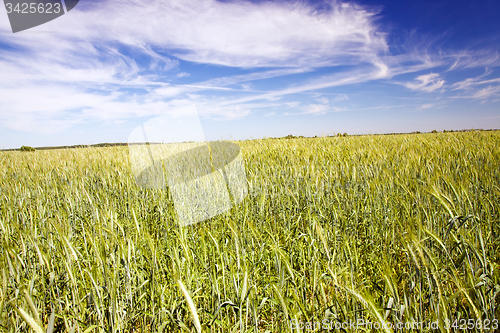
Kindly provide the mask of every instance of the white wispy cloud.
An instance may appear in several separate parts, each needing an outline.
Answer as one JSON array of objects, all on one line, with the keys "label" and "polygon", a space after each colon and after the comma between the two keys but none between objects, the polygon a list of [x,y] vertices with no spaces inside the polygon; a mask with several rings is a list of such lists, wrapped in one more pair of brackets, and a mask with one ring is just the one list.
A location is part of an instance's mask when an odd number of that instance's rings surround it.
[{"label": "white wispy cloud", "polygon": [[422,91],[427,92],[432,92],[443,87],[445,80],[440,78],[440,75],[436,73],[429,73],[431,74],[420,75],[415,78],[415,82],[409,82],[403,83],[404,86],[412,90]]},{"label": "white wispy cloud", "polygon": [[500,65],[500,55],[497,50],[493,49],[488,50],[465,50],[449,54],[446,54],[443,56],[447,58],[452,61],[447,71],[467,68],[488,67],[494,67]]},{"label": "white wispy cloud", "polygon": [[338,94],[340,95],[336,95],[333,100],[335,102],[339,102],[349,100],[349,97],[345,94]]},{"label": "white wispy cloud", "polygon": [[322,115],[327,113],[330,108],[331,107],[327,104],[311,104],[306,107],[305,106],[305,110],[304,114],[309,114]]},{"label": "white wispy cloud", "polygon": [[296,74],[301,74],[309,72],[313,70],[312,68],[284,68],[286,69],[269,70],[261,72],[255,72],[247,74],[229,76],[211,79],[203,82],[199,83],[200,85],[213,87],[216,86],[224,86],[231,85],[243,82],[253,81]]},{"label": "white wispy cloud", "polygon": [[292,69],[284,69],[272,70],[261,72],[257,72],[246,74],[221,77],[208,80],[193,84],[175,85],[166,85],[163,87],[156,89],[155,92],[165,97],[172,97],[187,93],[191,93],[209,90],[236,91],[240,91],[242,90],[248,92],[253,91],[248,84],[242,84],[240,89],[225,87],[232,85],[239,84],[244,82],[260,80],[289,75],[305,73],[310,71],[313,69],[301,68],[294,68]]},{"label": "white wispy cloud", "polygon": [[[201,91],[228,91],[241,90],[252,92],[251,85],[227,88],[233,85],[276,77],[311,72],[316,67],[378,62],[377,55],[387,49],[384,35],[373,22],[375,13],[358,6],[332,2],[332,10],[318,14],[310,6],[299,3],[278,3],[222,2],[213,0],[169,1],[151,1],[147,5],[137,0],[81,3],[70,13],[36,28],[11,35],[7,17],[0,21],[0,44],[6,46],[0,55],[0,119],[9,119],[3,124],[21,130],[38,130],[42,128],[63,128],[49,125],[64,113],[82,121],[89,119],[120,119],[148,114],[155,115],[162,109],[179,105],[171,101],[201,101],[189,96]],[[196,63],[250,68],[281,67],[277,69],[260,70],[246,74],[220,77],[192,84],[177,85],[170,81],[190,74],[185,72],[175,73],[180,62],[165,54]],[[212,105],[207,113],[238,117],[249,113],[222,98],[202,102]],[[266,99],[269,104],[284,94],[341,84],[335,80],[327,83],[323,81],[285,90],[267,93]],[[119,89],[143,88],[150,92],[147,99],[135,99]],[[246,103],[263,98],[257,91],[257,97],[246,99]],[[137,63],[133,55],[146,59],[146,63]],[[33,125],[17,120],[27,116]],[[356,78],[345,78],[345,82],[355,82]]]},{"label": "white wispy cloud", "polygon": [[275,100],[281,98],[282,96],[323,89],[327,88],[376,80],[388,77],[389,73],[389,70],[387,66],[381,62],[377,62],[370,65],[361,66],[357,66],[357,68],[349,71],[328,75],[318,78],[311,79],[307,83],[278,90],[232,100],[224,103],[227,104],[231,104],[244,103],[257,100]]},{"label": "white wispy cloud", "polygon": [[[471,78],[467,78],[463,80],[456,82],[450,87],[455,91],[459,90],[465,92],[455,97],[462,98],[485,99],[492,96],[497,96],[500,89],[500,78],[486,78],[494,72],[490,68],[486,68],[485,72],[481,75]],[[487,88],[483,86],[488,85]]]},{"label": "white wispy cloud", "polygon": [[329,99],[323,96],[324,97],[321,97],[315,98],[316,101],[322,104],[327,104],[329,103]]},{"label": "white wispy cloud", "polygon": [[424,104],[419,107],[419,109],[430,109],[435,107],[435,104],[433,103],[426,103],[428,104]]},{"label": "white wispy cloud", "polygon": [[[374,13],[354,4],[332,2],[332,10],[321,14],[314,13],[310,6],[296,2],[265,2],[258,4],[247,2],[222,2],[214,0],[193,0],[149,1],[146,7],[141,0],[111,1],[81,4],[70,14],[46,24],[43,28],[58,31],[58,34],[47,34],[42,40],[39,35],[25,34],[17,41],[39,51],[55,51],[61,54],[67,53],[73,47],[89,52],[96,52],[95,43],[111,41],[139,49],[160,61],[170,61],[152,49],[174,50],[175,57],[188,61],[239,67],[313,67],[351,63],[371,59],[378,53],[387,49],[385,35],[379,32],[373,22]],[[71,44],[61,42],[71,40]]]},{"label": "white wispy cloud", "polygon": [[[344,110],[334,103],[348,100],[348,95],[340,94],[331,99],[319,98],[308,106],[292,101],[281,101],[285,96],[383,79],[388,80],[398,75],[418,72],[444,66],[451,70],[481,66],[497,66],[500,60],[497,53],[467,51],[445,54],[433,54],[417,49],[393,56],[389,51],[386,35],[376,24],[377,12],[358,5],[330,0],[331,9],[318,13],[312,5],[297,1],[265,2],[200,0],[141,1],[137,0],[120,1],[110,0],[98,2],[82,2],[68,14],[38,27],[15,34],[11,33],[6,14],[0,10],[0,43],[3,47],[0,56],[0,124],[17,130],[36,131],[56,131],[87,120],[108,121],[150,116],[195,103],[202,115],[223,119],[233,119],[247,116],[256,110],[279,108],[298,108],[311,114]],[[179,59],[198,65],[239,67],[241,74],[194,80],[188,84],[175,84],[196,76],[180,66]],[[419,75],[411,82],[399,83],[412,90],[432,92],[443,88],[445,81],[438,73]],[[483,98],[497,94],[495,80],[472,79],[451,86],[456,89],[489,84],[487,88],[469,93],[470,97]],[[284,82],[261,91],[253,88],[258,81],[293,75],[300,78],[290,83]],[[149,93],[142,97],[126,90],[134,88],[144,89]],[[316,74],[323,67],[336,68],[329,74]]]},{"label": "white wispy cloud", "polygon": [[473,94],[471,97],[474,98],[483,99],[491,96],[495,96],[499,95],[500,91],[500,86],[488,86],[488,87],[481,89]]},{"label": "white wispy cloud", "polygon": [[472,87],[486,84],[499,83],[500,83],[500,78],[491,79],[485,80],[480,80],[477,78],[467,78],[467,79],[457,82],[452,85],[453,90],[464,89],[466,89]]}]

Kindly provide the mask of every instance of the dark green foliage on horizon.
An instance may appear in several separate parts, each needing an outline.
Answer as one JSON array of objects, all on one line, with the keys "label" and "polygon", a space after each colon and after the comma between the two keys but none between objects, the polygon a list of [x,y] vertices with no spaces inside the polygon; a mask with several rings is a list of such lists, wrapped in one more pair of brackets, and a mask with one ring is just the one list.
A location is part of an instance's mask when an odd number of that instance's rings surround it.
[{"label": "dark green foliage on horizon", "polygon": [[22,146],[20,149],[20,151],[28,152],[32,152],[36,150],[32,147],[28,146]]}]

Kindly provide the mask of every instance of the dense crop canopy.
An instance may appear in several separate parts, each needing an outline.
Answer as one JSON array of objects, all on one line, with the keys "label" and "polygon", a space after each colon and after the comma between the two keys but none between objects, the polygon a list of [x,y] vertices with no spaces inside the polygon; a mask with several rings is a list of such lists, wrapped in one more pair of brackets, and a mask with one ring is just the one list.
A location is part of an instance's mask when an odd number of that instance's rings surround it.
[{"label": "dense crop canopy", "polygon": [[468,132],[408,135],[279,139],[239,142],[246,166],[249,195],[230,211],[206,221],[182,228],[178,226],[169,191],[139,188],[130,169],[126,147],[86,148],[32,152],[0,152],[0,330],[7,332],[25,331],[28,326],[41,332],[51,327],[62,332],[171,332],[178,331],[237,332],[290,331],[291,323],[328,321],[334,323],[357,321],[396,323],[438,321],[443,332],[447,320],[482,320],[500,318],[500,164],[500,132]]}]

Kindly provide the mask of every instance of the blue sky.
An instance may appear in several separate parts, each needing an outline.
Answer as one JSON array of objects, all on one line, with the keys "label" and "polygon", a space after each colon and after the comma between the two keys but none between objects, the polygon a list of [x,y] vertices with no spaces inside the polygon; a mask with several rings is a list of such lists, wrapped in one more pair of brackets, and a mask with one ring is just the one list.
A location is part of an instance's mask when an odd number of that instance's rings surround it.
[{"label": "blue sky", "polygon": [[13,35],[5,8],[0,8],[0,148],[15,148],[23,145],[36,146],[125,142],[133,129],[151,118],[195,104],[207,139],[243,139],[284,136],[289,134],[311,136],[346,132],[352,134],[402,132],[474,128],[500,128],[500,3],[494,0],[480,1],[345,1],[217,1],[213,0],[127,1],[81,1],[71,12],[43,25]]}]

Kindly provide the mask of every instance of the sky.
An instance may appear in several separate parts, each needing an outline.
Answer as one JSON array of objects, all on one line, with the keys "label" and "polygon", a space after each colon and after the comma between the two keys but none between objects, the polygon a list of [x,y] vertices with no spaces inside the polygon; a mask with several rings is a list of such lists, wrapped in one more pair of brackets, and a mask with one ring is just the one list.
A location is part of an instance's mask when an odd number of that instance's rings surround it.
[{"label": "sky", "polygon": [[171,0],[167,1],[111,0],[96,1],[80,0],[77,6],[65,15],[39,26],[12,34],[5,6],[0,7],[0,148],[17,148],[23,145],[37,147],[126,141],[135,128],[156,117],[168,114],[175,117],[195,106],[206,140],[241,140],[292,135],[319,136],[339,133],[358,134],[467,129],[500,129],[500,2],[495,0],[473,1],[422,0],[416,1],[386,0],[330,1]]}]

